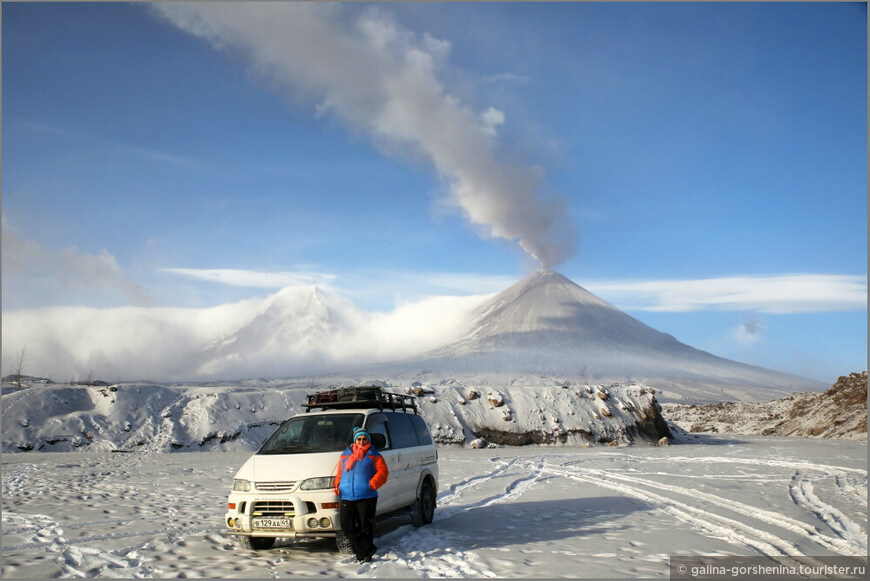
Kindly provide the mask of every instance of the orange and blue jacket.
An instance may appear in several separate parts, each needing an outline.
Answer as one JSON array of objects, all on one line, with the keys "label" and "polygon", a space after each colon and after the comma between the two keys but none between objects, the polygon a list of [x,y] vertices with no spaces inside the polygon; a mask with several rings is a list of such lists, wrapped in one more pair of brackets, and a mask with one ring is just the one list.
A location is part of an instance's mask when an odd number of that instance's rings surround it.
[{"label": "orange and blue jacket", "polygon": [[389,472],[386,463],[380,454],[372,446],[362,460],[354,463],[350,471],[344,471],[345,463],[352,454],[352,450],[349,445],[341,456],[339,462],[335,482],[335,493],[340,495],[342,500],[352,501],[378,497],[377,491],[387,480]]}]

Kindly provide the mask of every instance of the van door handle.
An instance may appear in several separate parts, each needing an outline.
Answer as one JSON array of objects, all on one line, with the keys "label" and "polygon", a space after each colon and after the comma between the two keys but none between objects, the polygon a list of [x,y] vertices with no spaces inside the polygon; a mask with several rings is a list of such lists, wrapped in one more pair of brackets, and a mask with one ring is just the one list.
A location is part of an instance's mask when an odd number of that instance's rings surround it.
[{"label": "van door handle", "polygon": [[399,454],[398,453],[396,457],[397,461],[401,462],[402,460],[402,456],[403,455]]}]

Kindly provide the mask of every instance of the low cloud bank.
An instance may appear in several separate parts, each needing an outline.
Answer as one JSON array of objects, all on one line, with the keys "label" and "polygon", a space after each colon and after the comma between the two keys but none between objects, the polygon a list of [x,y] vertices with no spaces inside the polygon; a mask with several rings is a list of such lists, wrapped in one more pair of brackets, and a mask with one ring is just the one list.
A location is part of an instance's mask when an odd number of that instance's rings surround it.
[{"label": "low cloud bank", "polygon": [[2,364],[6,372],[23,349],[27,349],[24,374],[48,377],[55,381],[80,380],[91,376],[109,381],[134,380],[205,380],[300,376],[364,364],[401,359],[441,346],[458,337],[465,329],[469,313],[487,297],[483,295],[464,297],[438,297],[407,304],[387,313],[364,312],[347,299],[314,287],[289,287],[269,296],[203,309],[126,307],[120,308],[57,307],[4,313],[2,320],[3,349]]}]

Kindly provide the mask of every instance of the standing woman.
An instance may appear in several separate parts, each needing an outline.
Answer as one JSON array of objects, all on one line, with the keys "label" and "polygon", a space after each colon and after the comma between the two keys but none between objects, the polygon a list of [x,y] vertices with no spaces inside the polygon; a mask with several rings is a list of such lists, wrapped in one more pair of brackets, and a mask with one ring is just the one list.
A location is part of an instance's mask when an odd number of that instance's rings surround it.
[{"label": "standing woman", "polygon": [[341,497],[340,508],[340,524],[352,547],[358,561],[369,562],[376,551],[373,541],[378,490],[388,479],[388,469],[384,459],[371,443],[370,434],[360,427],[353,430],[353,446],[348,446],[340,458],[335,483],[335,493]]}]

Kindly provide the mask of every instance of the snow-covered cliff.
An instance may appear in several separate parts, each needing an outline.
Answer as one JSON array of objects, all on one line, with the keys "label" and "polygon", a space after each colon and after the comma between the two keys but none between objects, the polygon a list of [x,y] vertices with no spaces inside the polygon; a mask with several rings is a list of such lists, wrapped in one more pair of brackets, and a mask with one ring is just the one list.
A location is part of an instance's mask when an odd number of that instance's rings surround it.
[{"label": "snow-covered cliff", "polygon": [[[105,451],[142,451],[255,450],[283,420],[301,411],[306,394],[339,385],[317,383],[314,378],[294,383],[256,381],[201,385],[169,385],[138,383],[97,386],[21,382],[25,387],[4,383],[2,441],[2,452],[98,450]],[[375,382],[393,392],[418,393],[418,406],[439,444],[469,445],[477,440],[512,445],[536,443],[625,445],[656,442],[668,434],[652,389],[637,385],[592,386],[569,383],[549,387],[503,388],[464,385],[453,381],[435,385],[397,385]]]}]

